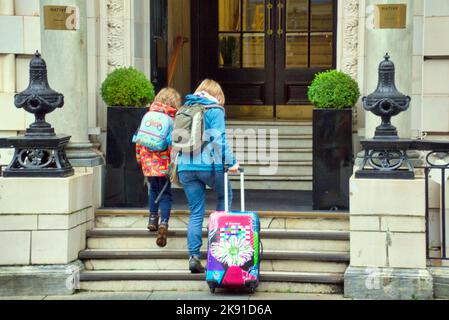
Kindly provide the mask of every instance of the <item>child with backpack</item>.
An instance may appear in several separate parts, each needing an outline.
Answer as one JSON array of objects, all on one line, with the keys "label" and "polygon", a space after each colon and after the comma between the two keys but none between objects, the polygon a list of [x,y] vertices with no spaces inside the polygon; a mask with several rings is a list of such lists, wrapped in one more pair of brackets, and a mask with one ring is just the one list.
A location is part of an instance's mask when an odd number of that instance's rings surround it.
[{"label": "child with backpack", "polygon": [[[143,118],[139,129],[134,138],[136,145],[136,157],[137,161],[141,166],[144,176],[147,177],[149,186],[149,210],[150,214],[149,219],[148,229],[153,232],[158,232],[156,242],[159,247],[165,247],[167,243],[168,224],[170,217],[172,203],[171,184],[168,176],[171,159],[171,136],[173,128],[173,119],[181,105],[181,96],[174,88],[164,88],[156,96],[148,112]],[[161,218],[159,224],[159,209],[161,212]]]},{"label": "child with backpack", "polygon": [[[190,213],[187,235],[188,248],[190,257],[189,266],[190,273],[204,273],[204,268],[201,264],[200,250],[202,246],[202,231],[205,212],[205,194],[206,186],[212,187],[217,196],[217,211],[225,210],[224,174],[225,166],[232,173],[238,172],[239,165],[230,147],[227,142],[225,122],[225,97],[221,87],[215,80],[207,79],[200,84],[195,93],[187,96],[185,104],[177,113],[172,137],[174,148],[181,150],[177,166],[179,180],[184,189],[185,194],[188,201]],[[229,203],[232,198],[231,188],[229,184]]]}]

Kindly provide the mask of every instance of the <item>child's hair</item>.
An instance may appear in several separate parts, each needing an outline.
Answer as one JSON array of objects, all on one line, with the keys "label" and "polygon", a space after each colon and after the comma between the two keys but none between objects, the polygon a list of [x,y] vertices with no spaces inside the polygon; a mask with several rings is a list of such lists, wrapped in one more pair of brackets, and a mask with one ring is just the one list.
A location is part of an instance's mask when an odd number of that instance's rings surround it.
[{"label": "child's hair", "polygon": [[210,79],[206,79],[201,82],[201,83],[196,90],[195,93],[200,93],[198,92],[204,91],[206,92],[217,99],[220,105],[224,105],[225,103],[225,98],[224,93],[220,85],[215,81]]},{"label": "child's hair", "polygon": [[174,89],[170,87],[166,87],[166,88],[161,89],[154,99],[155,102],[159,102],[173,107],[177,109],[179,109],[181,106],[182,101],[181,98],[180,94]]}]

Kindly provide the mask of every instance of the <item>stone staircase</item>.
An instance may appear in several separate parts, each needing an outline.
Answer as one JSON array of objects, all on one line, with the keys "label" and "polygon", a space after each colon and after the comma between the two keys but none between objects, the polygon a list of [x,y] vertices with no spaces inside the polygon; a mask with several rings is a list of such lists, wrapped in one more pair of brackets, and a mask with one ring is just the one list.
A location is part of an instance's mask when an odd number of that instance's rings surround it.
[{"label": "stone staircase", "polygon": [[[290,121],[246,121],[231,120],[227,121],[228,139],[232,143],[234,151],[240,163],[245,167],[246,173],[246,189],[283,190],[301,190],[308,191],[312,190],[312,126],[311,122]],[[271,172],[261,171],[260,169],[269,167],[269,160],[273,153],[278,153],[277,161],[270,163],[277,166],[277,170],[274,174]],[[273,129],[277,132],[278,140],[277,146],[270,145],[270,133]],[[233,181],[233,187],[238,188],[238,177],[230,177]]]},{"label": "stone staircase", "polygon": [[[207,291],[208,287],[203,275],[193,275],[188,272],[187,234],[188,212],[178,211],[172,213],[168,246],[162,250],[155,245],[155,235],[146,231],[147,215],[146,210],[97,210],[95,228],[88,232],[87,249],[81,252],[79,256],[86,268],[81,275],[81,290],[94,291]],[[264,249],[261,261],[261,281],[258,291],[267,292],[318,293],[322,294],[341,293],[343,289],[343,274],[349,262],[349,216],[344,213],[324,213],[259,212],[261,223],[261,237]],[[208,219],[205,219],[203,234],[203,254],[206,254],[207,240],[206,228]]]}]

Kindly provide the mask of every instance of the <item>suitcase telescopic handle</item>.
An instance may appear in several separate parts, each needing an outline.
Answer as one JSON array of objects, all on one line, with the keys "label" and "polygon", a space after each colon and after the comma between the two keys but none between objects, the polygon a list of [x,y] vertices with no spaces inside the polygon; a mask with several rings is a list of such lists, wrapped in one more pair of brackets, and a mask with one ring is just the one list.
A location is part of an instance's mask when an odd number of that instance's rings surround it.
[{"label": "suitcase telescopic handle", "polygon": [[[241,212],[245,212],[245,184],[244,186],[245,179],[244,174],[244,170],[243,168],[239,168],[240,175],[240,179],[241,199]],[[225,212],[229,212],[229,194],[228,185],[229,169],[226,169],[224,173],[224,182],[225,202]]]}]

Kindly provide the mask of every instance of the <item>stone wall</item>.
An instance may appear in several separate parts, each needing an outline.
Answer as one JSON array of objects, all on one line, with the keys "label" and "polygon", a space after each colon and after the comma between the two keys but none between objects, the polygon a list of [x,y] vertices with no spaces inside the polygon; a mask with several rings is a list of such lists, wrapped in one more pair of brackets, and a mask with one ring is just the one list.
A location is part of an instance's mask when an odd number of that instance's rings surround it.
[{"label": "stone wall", "polygon": [[433,278],[427,269],[426,250],[425,195],[425,183],[423,177],[418,177],[414,180],[376,179],[357,179],[353,177],[350,182],[350,265],[345,274],[345,296],[358,299],[431,299],[433,295]]},{"label": "stone wall", "polygon": [[78,252],[86,248],[86,231],[92,229],[94,221],[93,173],[83,172],[78,172],[75,176],[68,178],[36,178],[32,179],[20,178],[0,178],[0,196],[1,200],[0,213],[0,266],[10,266],[67,264],[78,259]]},{"label": "stone wall", "polygon": [[[39,0],[28,1],[22,0],[2,0],[0,3],[0,28],[2,41],[0,41],[0,137],[16,136],[19,132],[24,131],[30,122],[31,117],[27,116],[23,110],[16,109],[14,105],[14,97],[15,93],[25,88],[28,84],[28,64],[31,56],[36,50],[40,50],[40,37]],[[13,155],[11,150],[0,150],[0,165],[8,165]]]},{"label": "stone wall", "polygon": [[[422,93],[422,103],[420,113],[422,115],[421,130],[430,134],[434,133],[443,134],[447,140],[449,132],[449,58],[439,60],[425,60],[422,64],[422,73],[420,85],[417,82],[416,94]],[[423,40],[422,46],[419,52],[425,57],[440,57],[444,56],[449,57],[449,43],[447,40],[447,36],[449,29],[449,2],[442,0],[426,0],[423,4],[423,14],[421,18],[423,22],[421,33]],[[418,90],[422,87],[422,91]]]}]

